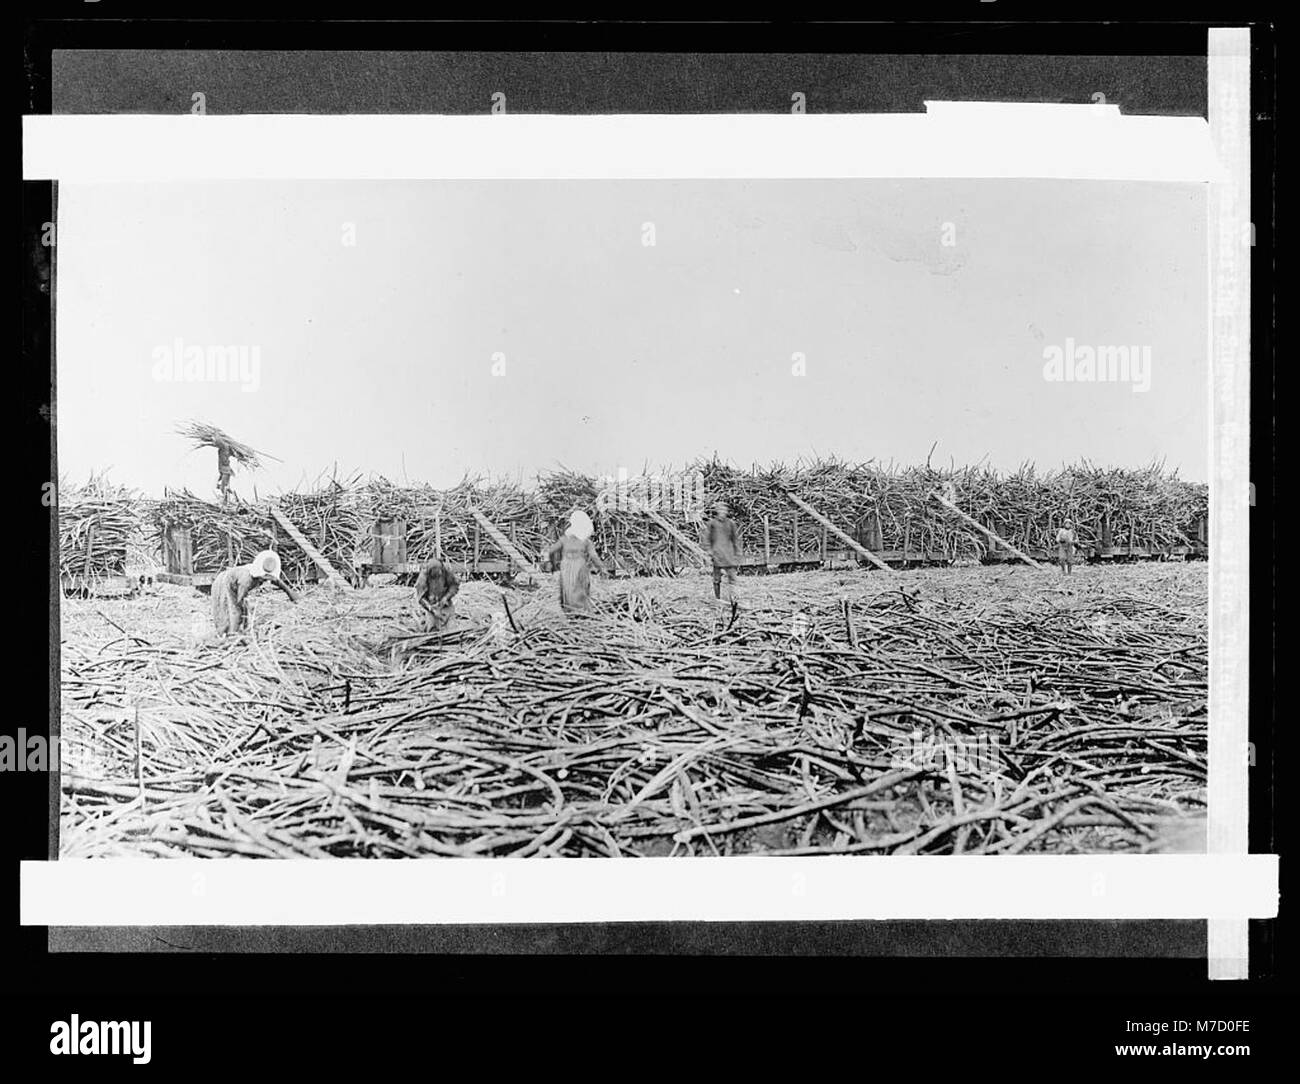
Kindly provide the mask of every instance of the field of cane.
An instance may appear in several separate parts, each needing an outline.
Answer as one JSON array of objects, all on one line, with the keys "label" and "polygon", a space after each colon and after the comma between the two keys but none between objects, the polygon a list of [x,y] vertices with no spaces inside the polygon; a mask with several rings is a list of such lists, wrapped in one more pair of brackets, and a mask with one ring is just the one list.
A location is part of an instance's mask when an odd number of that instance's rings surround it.
[{"label": "field of cane", "polygon": [[351,591],[308,586],[297,606],[268,588],[252,596],[252,637],[214,641],[207,596],[173,585],[135,599],[64,599],[62,610],[62,795],[60,852],[66,856],[430,857],[437,856],[624,856],[1142,852],[1203,849],[1207,730],[1206,563],[1081,566],[1072,577],[1025,567],[928,569],[895,574],[820,571],[742,578],[739,613],[714,601],[707,576],[596,580],[594,615],[565,618],[548,575],[531,591],[477,580],[461,586],[456,626],[442,637],[418,635],[410,588],[390,584]]}]

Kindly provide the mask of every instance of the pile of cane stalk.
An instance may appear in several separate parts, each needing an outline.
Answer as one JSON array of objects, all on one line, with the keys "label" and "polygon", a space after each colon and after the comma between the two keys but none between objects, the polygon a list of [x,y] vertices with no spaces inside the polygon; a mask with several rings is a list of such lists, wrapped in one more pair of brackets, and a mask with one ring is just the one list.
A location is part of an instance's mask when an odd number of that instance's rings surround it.
[{"label": "pile of cane stalk", "polygon": [[985,467],[946,468],[844,463],[833,459],[824,460],[745,471],[716,462],[701,464],[709,500],[726,499],[741,527],[747,550],[756,551],[764,542],[764,519],[772,551],[805,556],[817,553],[821,543],[819,525],[793,510],[785,495],[792,491],[865,546],[877,528],[881,549],[945,555],[950,560],[987,555],[991,542],[930,496],[937,492],[1018,549],[1052,550],[1057,529],[1069,518],[1081,546],[1098,546],[1103,516],[1109,523],[1113,548],[1185,546],[1208,507],[1208,487],[1186,482],[1157,463],[1141,469],[1099,468],[1085,462],[1041,474],[1029,463],[1008,474]]},{"label": "pile of cane stalk", "polygon": [[1030,569],[942,569],[890,577],[812,572],[748,580],[737,612],[713,600],[707,577],[597,581],[593,616],[565,618],[550,583],[534,594],[471,582],[458,595],[459,625],[446,634],[418,635],[405,589],[391,588],[344,594],[310,588],[296,608],[276,596],[257,601],[251,640],[195,643],[174,630],[206,603],[177,588],[161,602],[169,621],[138,607],[64,603],[61,854],[72,856],[342,857],[924,854],[1157,850],[1173,825],[1196,824],[1205,802],[1207,673],[1205,565],[1158,564],[1090,570],[1070,578]]},{"label": "pile of cane stalk", "polygon": [[114,485],[103,476],[93,476],[83,485],[61,484],[58,491],[59,571],[62,579],[97,578],[124,574],[128,564],[153,549],[146,542],[145,516],[146,506],[137,493],[127,487]]},{"label": "pile of cane stalk", "polygon": [[310,562],[277,527],[264,506],[235,500],[224,506],[198,498],[187,490],[168,492],[149,508],[161,553],[164,528],[180,527],[189,529],[193,569],[200,572],[215,572],[250,561],[262,550],[274,549],[280,552],[286,575],[296,578],[306,572]]},{"label": "pile of cane stalk", "polygon": [[[537,492],[543,525],[556,535],[562,530],[570,508],[581,507],[594,519],[598,552],[617,556],[619,566],[651,574],[666,574],[691,563],[674,539],[638,507],[638,498],[693,538],[703,541],[703,527],[715,501],[725,501],[738,525],[745,552],[800,559],[818,557],[823,545],[823,526],[793,506],[786,494],[799,496],[861,545],[953,561],[988,556],[991,541],[932,497],[936,492],[1020,550],[1052,551],[1057,530],[1070,518],[1079,543],[1085,548],[1100,547],[1103,519],[1110,528],[1110,546],[1119,551],[1131,546],[1155,549],[1188,545],[1209,505],[1207,487],[1185,482],[1159,464],[1135,470],[1099,468],[1084,462],[1042,475],[1029,463],[1008,474],[985,467],[901,467],[874,463],[854,464],[831,458],[742,469],[716,460],[693,463],[678,471],[635,476],[623,483],[624,500],[608,478],[603,484],[569,471],[542,477]],[[844,543],[834,536],[827,541],[830,549],[843,549]]]},{"label": "pile of cane stalk", "polygon": [[[814,558],[825,544],[839,551],[845,544],[833,536],[824,544],[822,525],[793,506],[786,494],[796,494],[861,545],[948,561],[984,558],[991,541],[931,496],[937,492],[1016,548],[1051,551],[1057,530],[1069,518],[1084,549],[1100,545],[1102,520],[1109,526],[1111,545],[1119,552],[1130,546],[1155,549],[1187,546],[1208,509],[1208,491],[1155,464],[1137,471],[1081,464],[1042,474],[1029,464],[1008,475],[985,468],[901,467],[825,459],[742,469],[713,459],[661,474],[644,472],[627,481],[623,500],[613,482],[562,470],[539,476],[530,488],[514,480],[467,477],[451,489],[396,485],[382,478],[331,480],[308,491],[287,493],[274,499],[339,572],[354,578],[370,555],[371,530],[380,519],[405,522],[407,562],[418,563],[438,555],[468,567],[477,548],[483,561],[501,561],[509,557],[475,521],[475,508],[493,522],[525,557],[535,561],[563,532],[575,507],[593,518],[596,550],[623,570],[645,575],[672,575],[694,564],[688,548],[663,527],[662,518],[698,545],[714,501],[727,501],[748,555],[763,553],[765,542],[773,558]],[[268,547],[280,551],[286,574],[297,581],[315,575],[315,566],[276,525],[264,502],[218,505],[179,492],[154,505],[152,515],[160,537],[167,524],[191,526],[196,571],[216,571],[226,566],[228,553],[238,564]]]}]

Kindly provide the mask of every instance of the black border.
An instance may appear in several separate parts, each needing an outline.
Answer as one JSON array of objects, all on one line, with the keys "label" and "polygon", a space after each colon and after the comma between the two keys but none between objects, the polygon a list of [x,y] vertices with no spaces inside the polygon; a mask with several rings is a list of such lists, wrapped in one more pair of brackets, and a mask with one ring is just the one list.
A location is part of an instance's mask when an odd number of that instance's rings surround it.
[{"label": "black border", "polygon": [[[667,932],[655,924],[608,925],[588,951],[610,955],[497,955],[503,942],[572,949],[585,938],[572,927],[471,928],[487,939],[474,955],[409,955],[411,929],[386,952],[353,940],[345,960],[320,952],[286,954],[316,936],[318,949],[343,949],[333,931],[264,931],[239,955],[237,930],[228,954],[185,948],[153,953],[48,953],[45,929],[17,926],[17,865],[10,862],[10,973],[23,975],[29,1011],[41,1019],[76,1010],[69,998],[91,992],[112,996],[119,1015],[125,995],[147,996],[151,1012],[165,1014],[161,997],[184,1006],[191,997],[265,995],[272,974],[296,996],[376,992],[416,999],[437,995],[468,999],[519,993],[572,997],[604,991],[672,998],[684,994],[777,999],[799,993],[844,999],[862,996],[962,997],[976,1027],[983,1027],[979,998],[1055,991],[1057,996],[1093,995],[1086,1005],[1069,1003],[1076,1022],[1119,1013],[1118,1003],[1156,994],[1164,1016],[1174,996],[1209,997],[1204,959],[1052,958],[1088,946],[1089,937],[1066,923],[1027,924],[962,922],[923,924],[950,952],[961,952],[1029,937],[1043,954],[1035,959],[927,959],[891,957],[905,939],[879,923],[680,924]],[[758,53],[924,53],[1203,56],[1207,25],[1242,25],[1252,20],[1019,23],[998,22],[1029,4],[949,5],[970,16],[957,23],[621,25],[581,23],[345,23],[268,19],[265,5],[250,9],[261,21],[240,20],[241,5],[224,5],[214,21],[136,21],[143,5],[104,4],[103,12],[80,4],[55,4],[24,24],[20,113],[49,111],[51,48],[241,48],[668,51]],[[1251,775],[1251,851],[1282,851],[1274,806],[1275,765],[1285,763],[1273,707],[1275,451],[1273,301],[1276,40],[1272,27],[1255,24],[1252,103],[1253,203],[1257,234],[1253,265],[1252,469],[1257,497],[1251,526],[1251,735],[1258,762]],[[38,409],[49,400],[50,324],[40,318],[51,298],[40,287],[51,255],[32,246],[32,229],[51,217],[52,185],[26,182],[21,188],[22,393],[19,433],[23,454],[33,456],[27,494],[57,474],[45,453],[50,434]],[[1275,922],[1251,923],[1252,983],[1215,985],[1213,999],[1245,1004],[1246,997],[1279,994]],[[48,850],[47,826],[27,813],[10,836],[21,858],[44,858]],[[47,794],[47,779],[12,775],[0,782],[29,812]],[[1094,944],[1103,926],[1126,927],[1111,943],[1133,944],[1156,929],[1118,923],[1087,925]],[[1091,20],[1139,17],[1131,5],[1087,9]],[[20,588],[41,595],[23,602],[47,608],[46,581],[31,576]],[[909,1006],[876,1017],[906,1036]],[[21,538],[55,538],[52,510],[41,508],[48,521]],[[1019,1007],[1031,1021],[1047,1007],[1037,1001]],[[435,928],[449,949],[457,947],[455,930]],[[182,946],[174,930],[148,931]],[[175,1025],[192,1038],[201,1021]],[[656,1048],[651,1020],[639,1032]],[[393,6],[373,5],[366,17],[377,18]],[[666,939],[680,955],[662,955]],[[818,959],[785,956],[803,949]],[[1034,1041],[1021,1028],[1016,1042]]]}]

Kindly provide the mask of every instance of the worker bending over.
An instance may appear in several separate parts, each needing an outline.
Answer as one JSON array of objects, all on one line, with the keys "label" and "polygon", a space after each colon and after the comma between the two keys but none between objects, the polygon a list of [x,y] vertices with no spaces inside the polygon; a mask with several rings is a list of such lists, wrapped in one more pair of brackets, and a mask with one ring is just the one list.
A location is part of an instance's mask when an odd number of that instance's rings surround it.
[{"label": "worker bending over", "polygon": [[268,550],[258,554],[250,563],[222,571],[213,581],[211,592],[214,624],[218,635],[239,634],[247,628],[247,596],[265,582],[270,582],[285,593],[294,604],[299,600],[281,574],[281,560],[275,552]]},{"label": "worker bending over", "polygon": [[446,629],[455,616],[453,600],[459,588],[458,580],[448,565],[434,557],[423,565],[416,581],[415,590],[417,604],[422,612],[425,632],[440,632]]}]

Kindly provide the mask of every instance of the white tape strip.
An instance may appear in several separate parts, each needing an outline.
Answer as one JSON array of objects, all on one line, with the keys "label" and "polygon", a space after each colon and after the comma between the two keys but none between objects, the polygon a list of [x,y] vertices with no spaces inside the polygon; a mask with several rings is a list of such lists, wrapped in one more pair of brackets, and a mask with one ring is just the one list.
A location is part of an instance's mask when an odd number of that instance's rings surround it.
[{"label": "white tape strip", "polygon": [[698,920],[759,921],[875,919],[1231,919],[1277,915],[1277,856],[1131,855],[1075,856],[1023,856],[631,859],[579,860],[500,859],[360,862],[356,861],[64,860],[21,864],[21,922],[28,925],[161,925],[493,923]]},{"label": "white tape strip", "polygon": [[[1209,698],[1208,848],[1214,855],[1245,855],[1248,849],[1249,510],[1250,300],[1250,98],[1249,29],[1213,29],[1209,30],[1208,113],[1215,150],[1228,178],[1212,184],[1209,202],[1211,461],[1210,467]],[[1210,979],[1248,978],[1247,924],[1240,920],[1211,922],[1207,950]]]},{"label": "white tape strip", "polygon": [[151,115],[31,116],[24,118],[24,178],[82,182],[297,178],[596,179],[722,178],[1015,177],[1197,182],[1217,176],[1206,123],[1200,118],[1122,116],[1115,106],[934,102],[926,114],[853,115],[413,116],[155,116]]}]

